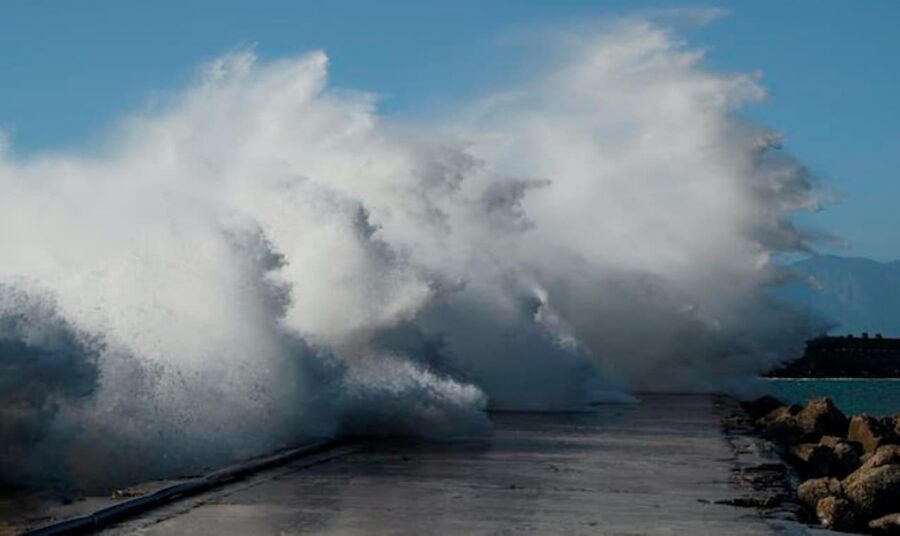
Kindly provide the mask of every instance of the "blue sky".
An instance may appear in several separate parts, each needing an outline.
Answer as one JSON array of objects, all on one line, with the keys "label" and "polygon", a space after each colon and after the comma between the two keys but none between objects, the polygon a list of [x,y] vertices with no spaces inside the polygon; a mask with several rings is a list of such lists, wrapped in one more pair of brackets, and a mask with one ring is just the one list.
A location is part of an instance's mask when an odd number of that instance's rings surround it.
[{"label": "blue sky", "polygon": [[322,48],[331,56],[332,83],[383,94],[382,112],[394,115],[421,115],[512,81],[528,68],[528,56],[541,47],[539,30],[651,10],[682,8],[725,8],[730,14],[706,26],[684,31],[691,44],[708,49],[708,63],[715,69],[738,72],[760,71],[774,98],[747,113],[786,134],[786,146],[843,197],[838,205],[802,222],[839,235],[851,244],[843,253],[882,259],[900,258],[900,108],[896,101],[900,87],[900,1],[759,0],[743,2],[547,1],[331,1],[327,2],[214,0],[133,2],[95,1],[0,0],[0,125],[11,134],[15,153],[24,154],[89,144],[117,117],[142,105],[152,93],[182,86],[190,80],[198,65],[225,52],[255,43],[259,56],[273,58]]}]

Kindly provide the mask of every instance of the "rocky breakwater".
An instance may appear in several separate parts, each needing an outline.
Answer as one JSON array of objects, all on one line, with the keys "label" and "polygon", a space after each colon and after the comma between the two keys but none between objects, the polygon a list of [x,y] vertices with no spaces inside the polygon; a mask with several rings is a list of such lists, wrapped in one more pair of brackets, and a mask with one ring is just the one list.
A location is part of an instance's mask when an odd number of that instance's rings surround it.
[{"label": "rocky breakwater", "polygon": [[823,526],[836,530],[883,534],[900,534],[900,413],[893,417],[873,417],[865,414],[848,417],[827,398],[811,399],[805,407],[784,404],[775,398],[767,396],[743,404],[744,409],[765,437],[772,441],[796,470],[801,482],[797,489],[798,498]]}]

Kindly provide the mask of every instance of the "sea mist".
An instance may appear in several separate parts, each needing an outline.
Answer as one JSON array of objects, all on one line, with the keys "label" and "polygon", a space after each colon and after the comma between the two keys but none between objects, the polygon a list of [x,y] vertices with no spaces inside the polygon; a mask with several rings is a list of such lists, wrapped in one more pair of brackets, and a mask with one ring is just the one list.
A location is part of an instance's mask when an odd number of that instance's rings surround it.
[{"label": "sea mist", "polygon": [[490,433],[485,409],[583,410],[598,402],[628,400],[632,391],[704,391],[730,389],[789,355],[818,327],[812,319],[770,301],[764,290],[782,276],[772,255],[807,250],[806,237],[790,223],[795,212],[819,208],[817,194],[807,169],[779,149],[779,135],[742,118],[739,110],[766,97],[755,76],[712,73],[699,53],[656,24],[634,19],[570,37],[550,64],[535,68],[531,79],[429,121],[408,122],[379,115],[376,96],[330,87],[326,54],[262,62],[251,52],[232,53],[210,63],[166,105],[125,117],[99,151],[18,156],[8,147],[0,158],[0,420],[0,477],[17,482],[58,482],[90,488],[179,473],[317,437],[348,433],[460,437]]}]

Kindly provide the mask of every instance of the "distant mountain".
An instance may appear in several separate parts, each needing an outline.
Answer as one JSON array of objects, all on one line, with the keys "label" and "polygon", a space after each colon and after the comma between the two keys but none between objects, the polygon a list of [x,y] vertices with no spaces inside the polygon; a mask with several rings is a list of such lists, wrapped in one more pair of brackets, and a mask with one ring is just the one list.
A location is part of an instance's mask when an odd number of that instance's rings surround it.
[{"label": "distant mountain", "polygon": [[800,278],[775,290],[776,296],[795,304],[806,306],[826,319],[839,324],[830,333],[842,334],[867,332],[871,334],[881,333],[886,336],[900,337],[900,261],[883,263],[869,259],[832,256],[820,256],[801,261],[793,265]]}]

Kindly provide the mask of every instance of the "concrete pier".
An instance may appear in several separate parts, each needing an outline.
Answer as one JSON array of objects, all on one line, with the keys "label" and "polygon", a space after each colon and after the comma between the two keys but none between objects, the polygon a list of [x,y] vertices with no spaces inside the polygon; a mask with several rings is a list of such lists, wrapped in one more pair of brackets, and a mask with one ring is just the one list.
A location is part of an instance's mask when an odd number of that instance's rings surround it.
[{"label": "concrete pier", "polygon": [[715,504],[715,500],[732,499],[742,494],[730,477],[734,456],[721,431],[719,420],[723,411],[712,396],[645,396],[640,404],[604,406],[589,414],[494,414],[495,433],[489,440],[457,443],[371,444],[317,465],[292,464],[254,476],[247,480],[154,511],[108,530],[109,534],[491,534],[520,533],[549,534],[658,534],[697,535],[807,533],[801,525],[769,522],[754,509]]}]

